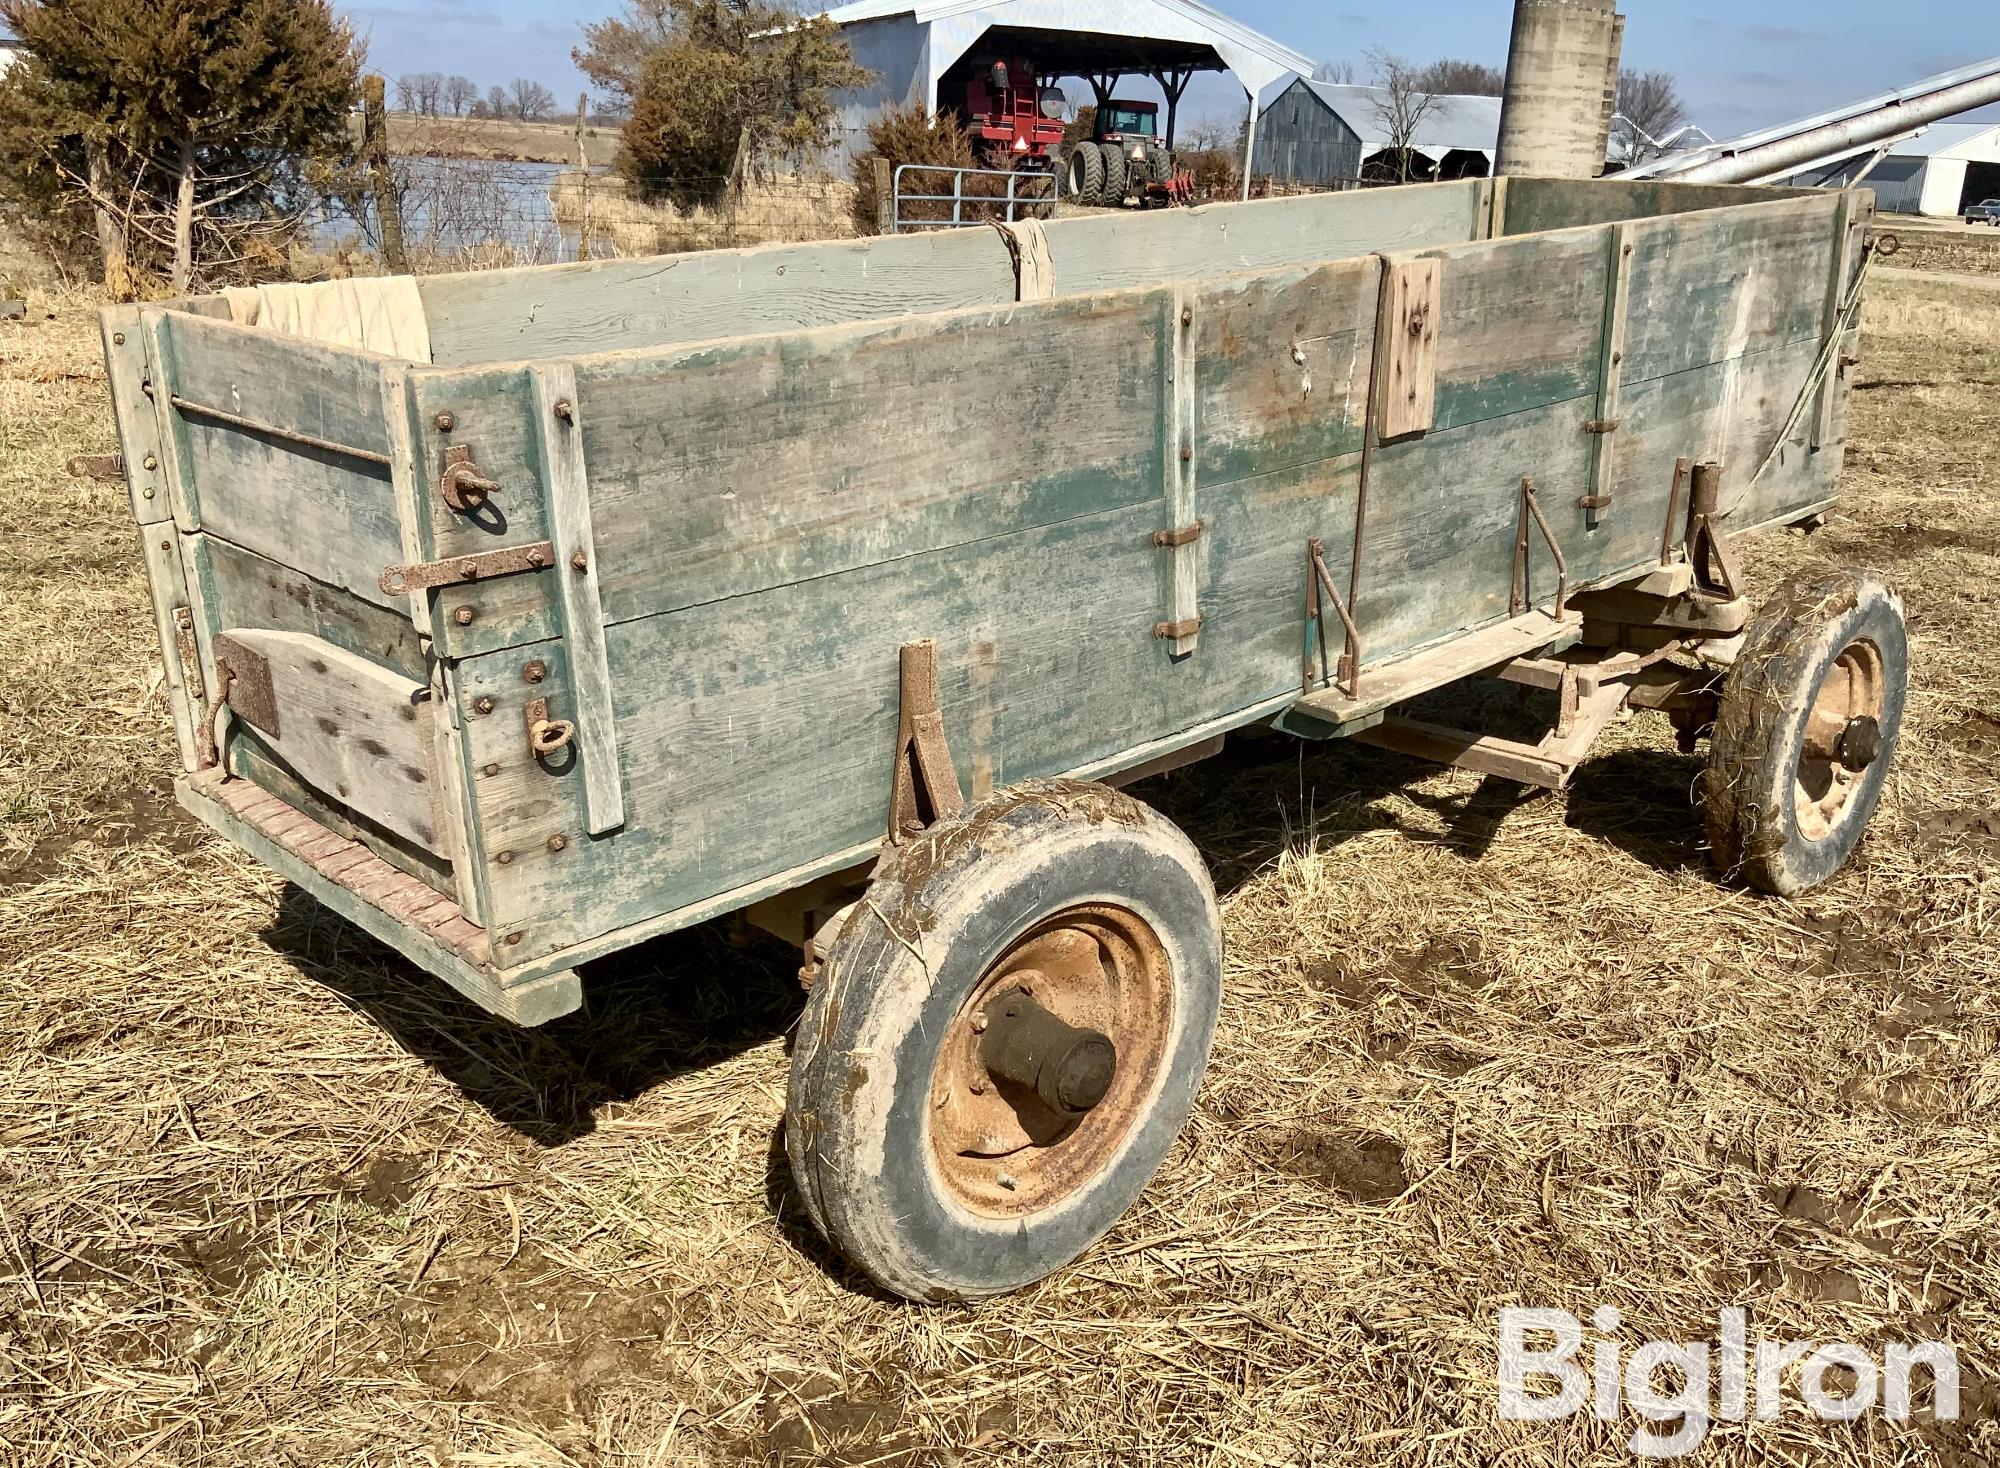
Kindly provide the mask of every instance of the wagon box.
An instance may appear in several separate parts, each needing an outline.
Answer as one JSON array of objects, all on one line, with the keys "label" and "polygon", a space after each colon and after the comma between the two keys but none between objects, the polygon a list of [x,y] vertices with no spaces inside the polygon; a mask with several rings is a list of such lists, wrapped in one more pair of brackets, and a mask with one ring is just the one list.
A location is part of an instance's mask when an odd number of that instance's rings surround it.
[{"label": "wagon box", "polygon": [[[814,994],[796,1049],[788,1141],[806,1204],[829,1235],[889,1287],[917,1296],[981,1294],[1036,1278],[1088,1246],[1146,1180],[1188,1110],[1213,1025],[1220,942],[1212,886],[1184,837],[1113,786],[1211,753],[1230,731],[1265,723],[1308,738],[1352,737],[1528,783],[1560,788],[1614,714],[1652,708],[1712,747],[1705,819],[1724,866],[1779,892],[1823,881],[1860,840],[1893,749],[1904,681],[1900,607],[1872,576],[1793,586],[1755,617],[1739,588],[1732,542],[1755,528],[1811,521],[1834,501],[1872,202],[1866,193],[1509,178],[870,240],[258,291],[104,312],[105,347],[191,811],[310,893],[494,1012],[533,1025],[575,1009],[582,961],[733,910],[801,941]],[[1431,723],[1411,701],[1482,673],[1553,693],[1549,735],[1527,743]]]}]

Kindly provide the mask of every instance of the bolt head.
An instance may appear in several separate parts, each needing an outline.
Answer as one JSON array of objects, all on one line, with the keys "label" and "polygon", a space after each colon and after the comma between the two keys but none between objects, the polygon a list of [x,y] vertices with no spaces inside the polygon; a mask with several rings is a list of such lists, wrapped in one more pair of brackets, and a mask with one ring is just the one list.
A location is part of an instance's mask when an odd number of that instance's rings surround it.
[{"label": "bolt head", "polygon": [[984,1033],[988,1026],[988,1017],[984,1011],[976,1011],[971,1018],[970,1024],[974,1033]]},{"label": "bolt head", "polygon": [[588,571],[589,561],[585,552],[578,550],[571,555],[570,562],[572,569],[578,572]]},{"label": "bolt head", "polygon": [[495,708],[495,701],[489,696],[482,696],[475,700],[474,709],[481,715],[491,714]]},{"label": "bolt head", "polygon": [[126,343],[126,338],[124,332],[115,332],[113,337],[114,345],[122,346]]},{"label": "bolt head", "polygon": [[437,430],[441,432],[451,432],[455,427],[455,416],[450,410],[441,410],[435,416],[433,421]]},{"label": "bolt head", "polygon": [[460,626],[468,626],[473,624],[476,619],[476,610],[469,606],[460,606],[453,611],[453,618],[455,623]]},{"label": "bolt head", "polygon": [[559,852],[565,849],[568,843],[565,835],[557,834],[548,838],[546,845],[549,852]]},{"label": "bolt head", "polygon": [[522,675],[525,681],[531,684],[538,684],[545,678],[547,670],[546,665],[542,660],[537,659],[529,661],[523,668]]},{"label": "bolt head", "polygon": [[482,772],[487,778],[496,777],[500,772],[500,766],[496,763],[488,763],[483,768]]},{"label": "bolt head", "polygon": [[1018,1187],[1018,1180],[1013,1174],[1005,1172],[999,1172],[995,1179],[999,1186],[1008,1191],[1015,1191]]},{"label": "bolt head", "polygon": [[504,850],[496,854],[495,859],[496,863],[503,866],[510,865],[514,859],[514,854],[508,850]]},{"label": "bolt head", "polygon": [[155,471],[158,467],[158,461],[155,455],[149,453],[144,456],[142,463],[145,469],[149,471]]},{"label": "bolt head", "polygon": [[974,1095],[982,1095],[986,1093],[987,1087],[985,1082],[981,1080],[975,1079],[969,1083],[969,1088]]},{"label": "bolt head", "polygon": [[523,941],[524,935],[522,932],[514,932],[507,935],[504,940],[507,945],[511,946],[518,945]]}]

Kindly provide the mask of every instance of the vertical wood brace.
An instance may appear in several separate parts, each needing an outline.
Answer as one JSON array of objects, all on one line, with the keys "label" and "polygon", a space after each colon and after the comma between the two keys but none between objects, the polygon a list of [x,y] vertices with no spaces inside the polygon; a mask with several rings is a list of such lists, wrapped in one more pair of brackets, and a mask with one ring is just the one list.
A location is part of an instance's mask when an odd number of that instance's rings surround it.
[{"label": "vertical wood brace", "polygon": [[178,533],[170,521],[162,520],[139,526],[139,531],[163,665],[164,685],[182,767],[191,774],[200,767],[194,728],[193,707],[186,684],[186,669],[181,649],[179,613],[189,609],[184,569],[181,562]]},{"label": "vertical wood brace", "polygon": [[1815,406],[1810,446],[1817,453],[1832,436],[1834,411],[1845,371],[1840,362],[1842,347],[1836,342],[1826,349],[1827,340],[1841,332],[1841,310],[1852,275],[1857,238],[1865,233],[1865,219],[1857,222],[1857,194],[1846,189],[1838,196],[1831,264],[1824,304],[1820,336],[1823,346],[1832,356],[1822,377]]},{"label": "vertical wood brace", "polygon": [[605,628],[581,434],[581,413],[573,366],[561,363],[530,369],[548,521],[556,556],[557,599],[584,785],[586,829],[595,836],[615,829],[625,823]]},{"label": "vertical wood brace", "polygon": [[146,374],[149,387],[161,475],[164,480],[174,521],[184,533],[201,529],[199,502],[189,467],[186,426],[172,404],[174,369],[168,310],[147,307],[141,311],[140,326],[147,362]]},{"label": "vertical wood brace", "polygon": [[1380,375],[1378,388],[1379,437],[1385,441],[1427,431],[1435,424],[1437,343],[1441,305],[1442,259],[1426,258],[1387,260],[1387,299],[1377,343],[1375,366]]},{"label": "vertical wood brace", "polygon": [[[1197,524],[1195,428],[1196,323],[1194,289],[1182,286],[1172,295],[1172,319],[1168,325],[1172,347],[1168,358],[1166,472],[1167,526],[1178,528]],[[1161,630],[1173,630],[1161,638],[1172,657],[1186,656],[1197,650],[1199,631],[1199,568],[1204,544],[1199,536],[1160,550],[1167,558],[1167,609]]]},{"label": "vertical wood brace", "polygon": [[1622,365],[1627,342],[1631,268],[1634,247],[1632,226],[1623,222],[1608,229],[1606,290],[1597,385],[1597,405],[1588,470],[1588,490],[1583,500],[1588,530],[1599,527],[1603,510],[1609,507],[1615,476],[1616,459],[1615,436],[1621,409]]},{"label": "vertical wood brace", "polygon": [[134,517],[142,526],[173,518],[171,492],[162,469],[159,440],[159,424],[142,386],[147,376],[147,350],[137,306],[113,306],[100,313],[100,325],[118,439]]},{"label": "vertical wood brace", "polygon": [[1500,175],[1491,180],[1490,203],[1486,239],[1499,239],[1505,237],[1506,202],[1509,180],[1508,176]]}]

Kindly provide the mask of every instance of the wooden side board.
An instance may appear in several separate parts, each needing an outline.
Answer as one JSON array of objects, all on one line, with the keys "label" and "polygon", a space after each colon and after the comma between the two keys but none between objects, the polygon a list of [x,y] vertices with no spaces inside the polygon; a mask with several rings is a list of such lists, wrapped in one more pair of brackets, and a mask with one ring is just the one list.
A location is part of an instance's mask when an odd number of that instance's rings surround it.
[{"label": "wooden side board", "polygon": [[1518,235],[1629,220],[1636,220],[1785,199],[1824,195],[1825,191],[1761,186],[1686,184],[1652,180],[1507,178],[1504,182],[1501,234]]}]

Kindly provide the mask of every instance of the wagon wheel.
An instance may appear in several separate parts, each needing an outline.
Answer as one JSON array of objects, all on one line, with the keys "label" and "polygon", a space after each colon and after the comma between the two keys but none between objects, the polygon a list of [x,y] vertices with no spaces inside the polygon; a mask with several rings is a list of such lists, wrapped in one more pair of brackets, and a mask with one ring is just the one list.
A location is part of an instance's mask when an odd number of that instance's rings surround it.
[{"label": "wagon wheel", "polygon": [[1067,166],[1066,187],[1072,202],[1081,205],[1093,205],[1101,203],[1104,183],[1104,159],[1102,151],[1095,143],[1086,141],[1077,144],[1070,152]]},{"label": "wagon wheel", "polygon": [[825,1236],[881,1285],[913,1299],[968,1298],[1016,1289],[1063,1267],[1105,1233],[1145,1187],[1186,1119],[1207,1060],[1219,995],[1219,922],[1210,878],[1187,839],[1159,814],[1103,786],[1040,780],[1015,787],[940,824],[887,862],[833,944],[798,1032],[787,1113],[787,1147],[802,1198]]},{"label": "wagon wheel", "polygon": [[1724,686],[1703,787],[1704,821],[1717,865],[1768,892],[1791,896],[1818,886],[1839,871],[1855,850],[1875,809],[1897,742],[1907,689],[1908,653],[1902,603],[1876,572],[1823,571],[1793,577],[1759,610]]}]

